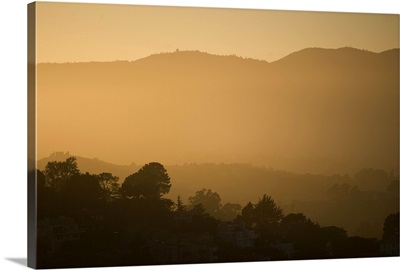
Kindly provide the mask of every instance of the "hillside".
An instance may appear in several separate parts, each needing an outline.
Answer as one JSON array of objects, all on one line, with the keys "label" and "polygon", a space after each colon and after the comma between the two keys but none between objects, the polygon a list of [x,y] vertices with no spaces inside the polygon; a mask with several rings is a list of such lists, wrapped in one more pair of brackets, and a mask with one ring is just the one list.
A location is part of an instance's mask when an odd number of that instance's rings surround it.
[{"label": "hillside", "polygon": [[[373,190],[379,192],[385,191],[393,177],[383,171],[375,170],[381,174],[375,175],[370,173],[357,178],[347,175],[333,175],[303,174],[244,164],[237,164],[193,163],[178,165],[164,165],[171,179],[172,187],[167,197],[175,200],[178,195],[185,200],[199,190],[205,188],[213,189],[219,193],[225,202],[235,202],[243,204],[260,197],[265,193],[270,194],[280,202],[286,205],[298,200],[314,201],[327,199],[327,190],[335,184],[343,184],[356,185],[362,191]],[[119,165],[110,163],[94,158],[89,158],[78,156],[74,156],[77,160],[79,170],[83,173],[88,172],[94,174],[99,174],[103,172],[108,172],[119,177],[120,185],[126,177],[138,171],[142,165]],[[48,157],[38,160],[38,169],[44,171],[46,164],[51,161],[63,161],[72,156],[68,153],[59,152],[53,154]]]},{"label": "hillside", "polygon": [[48,156],[52,151],[68,150],[79,155],[96,157],[119,164],[144,163],[158,161],[164,164],[203,163],[246,163],[302,173],[353,173],[362,168],[373,168],[398,171],[399,124],[398,111],[399,79],[399,49],[376,53],[351,48],[331,49],[310,48],[292,54],[278,61],[272,63],[233,56],[220,56],[194,51],[157,54],[135,61],[127,62],[38,64],[38,153],[40,157]]},{"label": "hillside", "polygon": [[[79,170],[83,173],[88,172],[94,174],[99,174],[105,172],[111,173],[114,175],[119,177],[121,183],[129,175],[137,171],[140,167],[133,163],[130,165],[118,165],[110,163],[100,160],[96,158],[89,158],[78,156],[74,156],[76,159],[79,166]],[[69,152],[63,153],[65,152],[55,152],[50,155],[37,161],[37,166],[39,170],[44,170],[48,162],[56,161],[61,162],[59,161],[64,161],[71,156]]]}]

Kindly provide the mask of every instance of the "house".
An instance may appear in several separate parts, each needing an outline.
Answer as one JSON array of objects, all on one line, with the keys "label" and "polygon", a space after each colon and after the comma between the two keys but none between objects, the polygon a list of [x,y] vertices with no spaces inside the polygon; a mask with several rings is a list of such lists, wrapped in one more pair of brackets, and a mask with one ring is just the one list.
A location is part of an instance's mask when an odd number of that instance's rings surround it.
[{"label": "house", "polygon": [[218,227],[218,237],[224,241],[228,242],[240,248],[246,248],[253,247],[255,241],[258,237],[254,230],[247,229],[243,224],[232,222],[223,222]]},{"label": "house", "polygon": [[76,241],[81,239],[81,235],[84,231],[77,224],[72,218],[60,216],[59,217],[50,219],[48,218],[38,221],[38,240],[45,244],[49,249],[47,250],[50,254],[55,252],[66,242],[72,241]]},{"label": "house", "polygon": [[174,221],[176,225],[184,225],[189,223],[192,222],[192,214],[188,211],[182,210],[184,211],[178,211],[174,212]]},{"label": "house", "polygon": [[186,234],[179,234],[162,238],[164,239],[155,239],[148,242],[148,249],[149,253],[153,259],[154,263],[159,264],[184,263],[207,263],[216,262],[218,258],[217,255],[217,247],[213,241],[213,237],[207,233],[198,235],[196,234],[184,233]]},{"label": "house", "polygon": [[382,240],[380,244],[380,252],[383,254],[381,255],[390,256],[398,256],[400,255],[399,248],[399,239],[385,239],[387,240]]},{"label": "house", "polygon": [[283,252],[286,256],[290,260],[295,252],[293,245],[293,243],[289,242],[274,242],[269,244],[269,247],[276,249]]}]

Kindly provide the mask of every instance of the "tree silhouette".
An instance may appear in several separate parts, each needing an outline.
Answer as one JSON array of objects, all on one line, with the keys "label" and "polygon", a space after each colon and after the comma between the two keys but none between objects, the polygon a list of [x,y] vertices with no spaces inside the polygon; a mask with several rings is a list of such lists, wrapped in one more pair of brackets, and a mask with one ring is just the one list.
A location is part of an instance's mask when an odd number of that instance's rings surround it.
[{"label": "tree silhouette", "polygon": [[329,257],[345,257],[345,255],[343,251],[345,248],[348,238],[347,234],[345,230],[336,226],[328,226],[326,227],[322,227],[320,230],[322,237],[326,244],[325,244],[327,251],[328,258]]},{"label": "tree silhouette", "polygon": [[254,209],[254,205],[250,202],[248,202],[248,204],[243,208],[241,212],[241,216],[237,218],[242,221],[249,227],[254,227],[255,225]]},{"label": "tree silhouette", "polygon": [[394,213],[390,214],[385,218],[383,230],[382,240],[392,240],[399,241],[399,211],[398,213]]},{"label": "tree silhouette", "polygon": [[183,203],[180,196],[177,197],[176,207],[176,211],[180,212],[184,211],[186,207]]},{"label": "tree silhouette", "polygon": [[292,213],[283,217],[280,224],[280,232],[283,236],[284,240],[288,241],[293,243],[295,247],[298,251],[297,258],[319,258],[325,255],[325,241],[324,236],[318,224],[313,222],[302,213]]},{"label": "tree silhouette", "polygon": [[326,240],[331,242],[337,242],[344,241],[348,238],[347,233],[343,228],[340,228],[336,226],[329,226],[325,227],[322,227],[321,230]]},{"label": "tree silhouette", "polygon": [[99,183],[98,176],[87,173],[85,174],[77,174],[73,176],[67,181],[63,190],[62,189],[62,194],[65,195],[71,207],[75,207],[79,208],[84,207],[92,207],[96,205],[98,201],[103,195],[103,191]]},{"label": "tree silhouette", "polygon": [[119,178],[116,176],[114,176],[110,173],[102,173],[98,175],[99,184],[102,189],[102,199],[106,201],[110,201],[119,197],[119,187],[120,189],[118,182]]},{"label": "tree silhouette", "polygon": [[218,214],[217,216],[220,220],[225,221],[229,221],[233,220],[239,215],[241,210],[241,205],[239,204],[227,203],[225,204],[224,204],[218,212]]},{"label": "tree silhouette", "polygon": [[281,220],[284,215],[283,216],[283,211],[275,202],[272,198],[271,196],[267,196],[264,194],[263,196],[254,207],[254,216],[256,224],[260,226],[266,224],[277,223]]},{"label": "tree silhouette", "polygon": [[189,231],[196,233],[209,232],[215,232],[217,228],[217,224],[218,224],[217,220],[210,216],[210,214],[206,213],[205,209],[201,203],[196,205],[188,212],[190,213],[192,217],[192,221],[188,225],[186,229]]},{"label": "tree silhouette", "polygon": [[[102,253],[102,261],[98,264],[111,265],[154,264],[158,262],[155,258],[179,250],[192,250],[201,249],[195,262],[209,262],[201,255],[202,250],[216,248],[217,252],[215,259],[220,262],[234,261],[295,259],[358,257],[389,255],[398,255],[399,222],[399,213],[391,214],[386,218],[381,241],[359,237],[348,237],[344,229],[333,226],[321,227],[301,213],[284,215],[282,210],[271,197],[264,194],[255,204],[249,202],[242,210],[239,204],[227,203],[222,206],[219,194],[209,189],[198,190],[186,206],[179,195],[175,203],[161,196],[169,192],[171,186],[169,176],[163,165],[156,163],[148,163],[138,171],[127,177],[120,189],[117,178],[110,173],[92,174],[79,172],[76,161],[73,157],[61,162],[49,162],[44,173],[37,171],[37,215],[42,232],[38,236],[38,244],[41,250],[40,257],[42,268],[53,268],[60,265],[67,266],[89,266]],[[242,237],[246,231],[253,231],[255,238],[250,245],[243,249],[232,243],[225,243],[223,239],[225,220],[236,228],[233,237]],[[353,191],[354,187],[347,185],[334,185],[330,190],[334,198],[338,197],[348,204],[352,196],[362,197],[364,191]],[[398,179],[381,195],[386,195],[390,191],[397,196]],[[52,240],[61,238],[59,249],[52,248]],[[57,225],[57,230],[50,229],[53,224]],[[243,233],[243,223],[248,227]],[[169,262],[185,262],[178,259]],[[68,228],[75,229],[68,233]],[[70,236],[78,233],[78,237]],[[60,228],[65,231],[60,234]]]},{"label": "tree silhouette", "polygon": [[125,197],[138,198],[160,199],[163,195],[168,193],[171,186],[170,182],[170,178],[165,168],[159,163],[153,162],[143,166],[139,171],[127,177],[121,187],[121,192]]},{"label": "tree silhouette", "polygon": [[46,178],[43,172],[37,169],[37,215],[39,219],[45,217],[56,215],[60,209],[58,209],[58,205],[57,202],[59,198],[59,194],[56,194],[55,191],[45,184]]},{"label": "tree silhouette", "polygon": [[57,162],[59,161],[48,162],[45,168],[44,173],[46,177],[46,181],[47,181],[51,188],[58,192],[60,192],[65,186],[67,181],[73,177],[79,174],[79,171],[75,157],[70,157],[63,161]]},{"label": "tree silhouette", "polygon": [[211,190],[209,190],[203,189],[196,192],[195,196],[189,198],[190,207],[194,208],[196,206],[200,204],[202,205],[206,213],[211,214],[209,215],[215,216],[219,210],[221,206],[220,201],[221,203],[221,199],[218,193]]},{"label": "tree silhouette", "polygon": [[271,225],[275,225],[282,219],[283,215],[283,211],[274,201],[271,196],[264,194],[255,205],[250,202],[242,209],[241,214],[238,219],[244,222],[247,226],[260,229],[260,228]]}]

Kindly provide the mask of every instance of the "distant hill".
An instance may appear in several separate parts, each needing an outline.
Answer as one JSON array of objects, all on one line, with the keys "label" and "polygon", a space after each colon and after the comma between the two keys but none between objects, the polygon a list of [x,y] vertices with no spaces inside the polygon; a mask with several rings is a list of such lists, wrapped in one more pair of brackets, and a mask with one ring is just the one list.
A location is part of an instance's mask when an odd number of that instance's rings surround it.
[{"label": "distant hill", "polygon": [[[193,196],[195,192],[204,188],[211,189],[219,193],[224,202],[235,202],[243,204],[257,199],[267,192],[281,203],[287,204],[297,200],[315,201],[325,199],[327,195],[327,191],[332,185],[345,183],[358,186],[359,190],[374,190],[380,192],[385,191],[393,177],[382,171],[376,176],[367,174],[359,179],[354,179],[348,175],[333,175],[303,174],[244,164],[237,164],[194,163],[178,165],[164,165],[171,179],[171,190],[167,197],[175,200],[179,194],[185,201],[189,196]],[[102,161],[96,158],[92,159],[78,156],[74,156],[77,160],[79,170],[83,173],[87,172],[97,174],[108,172],[119,177],[121,184],[129,174],[130,175],[138,171],[142,165],[118,165]],[[69,152],[57,152],[38,161],[38,169],[43,170],[49,161],[63,161],[72,156]]]},{"label": "distant hill", "polygon": [[[185,201],[189,196],[193,196],[195,192],[204,188],[210,188],[219,193],[225,202],[237,202],[244,204],[249,201],[258,199],[265,193],[273,195],[278,201],[286,203],[296,200],[304,199],[311,200],[320,199],[326,196],[325,192],[332,184],[349,180],[347,176],[328,176],[304,174],[304,175],[262,167],[258,167],[244,164],[221,164],[205,163],[201,164],[165,165],[168,173],[170,175],[172,187],[170,193],[166,196],[175,200],[179,194]],[[96,158],[91,159],[79,156],[74,156],[77,160],[79,170],[83,173],[87,172],[95,174],[99,174],[103,172],[108,172],[119,177],[121,184],[126,177],[138,171],[141,166],[135,164],[127,165],[118,165],[102,161]],[[69,152],[55,152],[48,157],[38,160],[38,169],[43,170],[49,161],[63,161],[72,156]],[[389,185],[386,181],[383,185]]]},{"label": "distant hill", "polygon": [[[81,172],[84,173],[88,172],[94,174],[99,174],[105,172],[111,173],[114,175],[119,177],[121,182],[128,176],[138,171],[140,167],[137,165],[132,163],[131,165],[118,165],[102,161],[96,158],[91,159],[89,158],[74,155],[77,161],[78,167]],[[72,156],[69,152],[54,152],[48,157],[38,160],[37,165],[39,170],[44,170],[48,162],[55,161],[64,161],[68,158]]]},{"label": "distant hill", "polygon": [[50,64],[38,64],[38,146],[39,156],[46,156],[51,152],[65,149],[88,156],[94,156],[120,164],[128,164],[133,161],[141,164],[156,160],[164,164],[203,163],[246,163],[302,173],[353,173],[362,168],[379,168],[387,171],[398,170],[399,128],[399,49],[376,53],[350,48],[330,49],[311,48],[293,53],[282,59],[271,63],[234,56],[218,56],[196,51],[187,51],[157,54],[135,61]]},{"label": "distant hill", "polygon": [[[216,164],[210,163],[194,164],[170,165],[164,165],[170,175],[172,187],[170,192],[167,197],[175,200],[179,194],[185,201],[189,196],[193,196],[195,192],[204,188],[210,188],[219,193],[225,202],[237,202],[244,204],[251,200],[255,200],[260,197],[265,193],[272,195],[280,202],[288,203],[292,201],[301,199],[314,200],[320,199],[325,197],[326,190],[335,183],[349,180],[344,176],[328,176],[304,174],[304,175],[262,167],[258,167],[244,164]],[[73,156],[76,158],[79,170],[83,173],[87,172],[95,174],[99,174],[103,172],[108,172],[119,177],[121,184],[127,176],[136,172],[140,169],[140,165],[132,164],[128,166],[112,164],[95,158],[89,158],[78,156]],[[49,161],[63,161],[72,156],[69,152],[54,152],[49,157],[38,160],[38,169],[43,171]],[[383,182],[384,187],[388,186],[388,182]]]}]

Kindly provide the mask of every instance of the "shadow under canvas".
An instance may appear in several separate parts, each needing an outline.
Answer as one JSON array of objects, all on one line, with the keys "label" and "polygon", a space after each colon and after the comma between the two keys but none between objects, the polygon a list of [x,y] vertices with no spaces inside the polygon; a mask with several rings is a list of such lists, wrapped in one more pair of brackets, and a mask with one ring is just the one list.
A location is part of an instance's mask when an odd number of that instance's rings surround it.
[{"label": "shadow under canvas", "polygon": [[27,266],[27,258],[4,258],[7,260],[23,266]]}]

